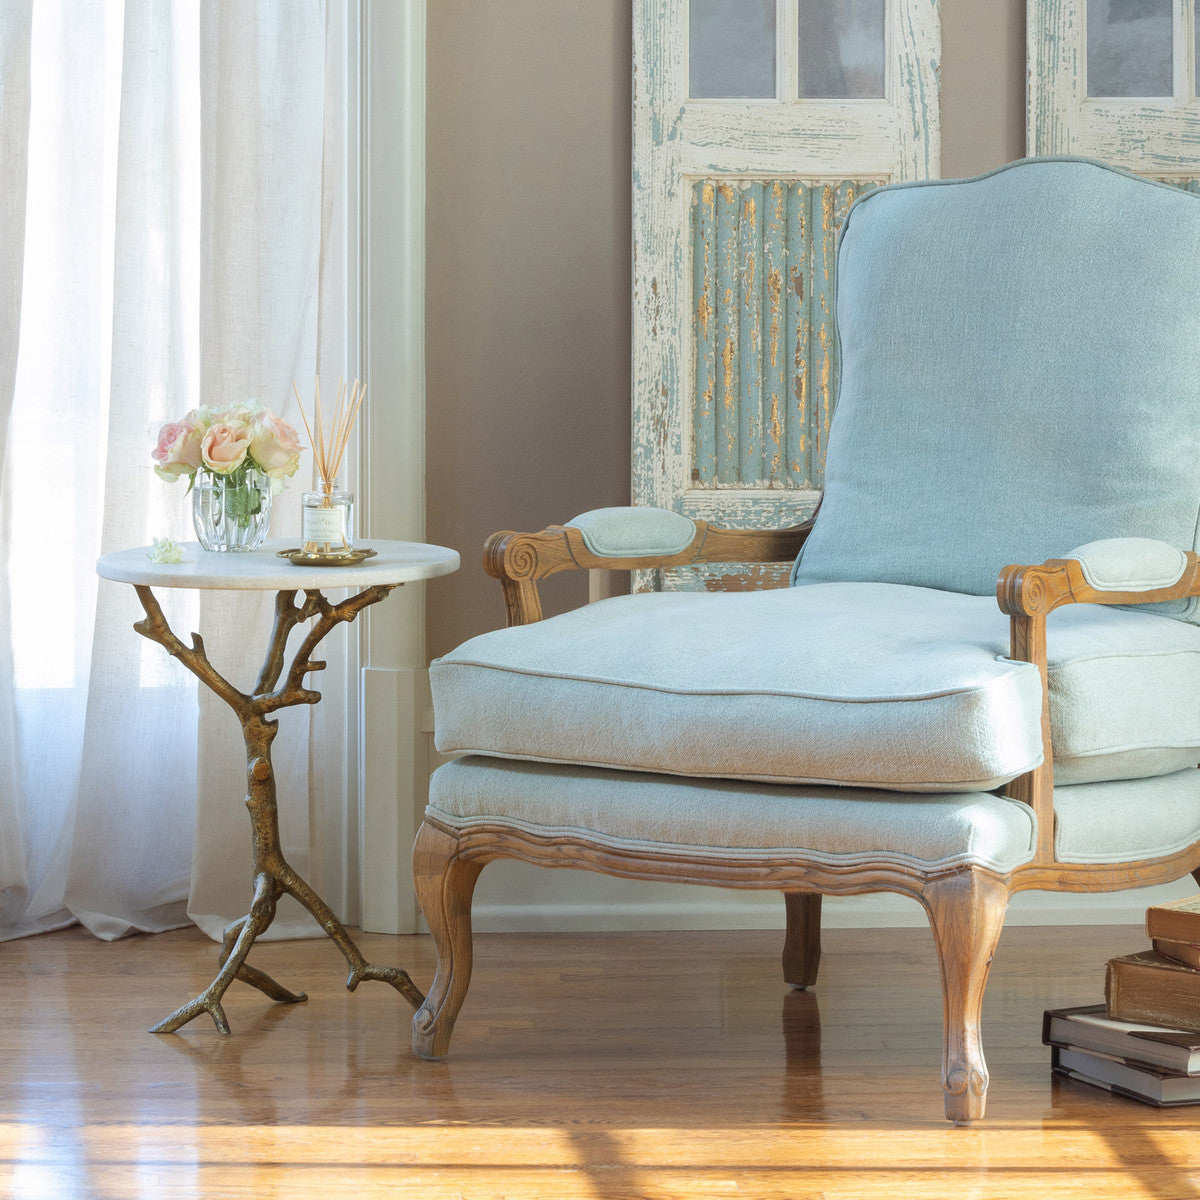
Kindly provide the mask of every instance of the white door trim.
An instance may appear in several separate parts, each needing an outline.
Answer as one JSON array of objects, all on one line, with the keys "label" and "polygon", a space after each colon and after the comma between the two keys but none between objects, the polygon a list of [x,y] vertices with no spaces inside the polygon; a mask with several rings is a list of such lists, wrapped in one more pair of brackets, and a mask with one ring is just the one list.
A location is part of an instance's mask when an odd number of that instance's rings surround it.
[{"label": "white door trim", "polygon": [[[357,28],[359,87],[358,238],[358,348],[368,395],[359,436],[359,528],[364,536],[423,541],[425,525],[424,446],[425,380],[424,339],[425,102],[426,0],[355,1],[352,22]],[[363,614],[359,627],[359,651],[357,767],[360,923],[364,930],[393,933],[415,932],[417,915],[410,868],[411,846],[427,780],[426,737],[419,728],[425,688],[424,585],[408,585]]]},{"label": "white door trim", "polygon": [[1196,3],[1175,0],[1173,4],[1174,52],[1174,95],[1160,98],[1089,97],[1086,77],[1087,43],[1086,32],[1087,0],[1027,0],[1027,153],[1035,156],[1065,154],[1098,158],[1136,172],[1161,179],[1192,180],[1200,173],[1200,158],[1195,149],[1200,122],[1195,45]]}]

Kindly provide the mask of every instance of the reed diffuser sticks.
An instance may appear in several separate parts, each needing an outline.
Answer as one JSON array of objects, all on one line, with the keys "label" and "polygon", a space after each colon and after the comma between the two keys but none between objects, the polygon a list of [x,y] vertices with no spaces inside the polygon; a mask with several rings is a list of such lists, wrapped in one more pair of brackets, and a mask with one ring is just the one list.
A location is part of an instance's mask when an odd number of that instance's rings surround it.
[{"label": "reed diffuser sticks", "polygon": [[293,389],[313,453],[316,490],[303,495],[303,554],[315,558],[336,558],[354,553],[352,534],[353,495],[339,487],[337,479],[354,427],[366,396],[366,387],[356,379],[348,389],[344,379],[339,380],[331,421],[328,428],[321,398],[320,383],[318,375],[315,380],[311,422],[293,379]]},{"label": "reed diffuser sticks", "polygon": [[313,452],[313,459],[322,489],[327,491],[333,489],[352,432],[366,395],[366,387],[355,379],[348,392],[344,378],[339,380],[330,432],[327,439],[325,432],[325,423],[318,375],[315,379],[314,398],[314,420],[310,423],[294,380],[293,386],[300,412]]}]

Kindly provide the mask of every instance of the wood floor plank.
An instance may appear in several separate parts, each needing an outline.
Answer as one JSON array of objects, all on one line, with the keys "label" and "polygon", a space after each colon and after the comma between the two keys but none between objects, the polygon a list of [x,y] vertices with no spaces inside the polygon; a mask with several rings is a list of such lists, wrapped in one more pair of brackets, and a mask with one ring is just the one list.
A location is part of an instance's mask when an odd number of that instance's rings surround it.
[{"label": "wood floor plank", "polygon": [[[213,1197],[410,1197],[414,1200],[737,1197],[786,1198],[1064,1197],[1070,1200],[1200,1200],[1195,1134],[1200,1107],[1157,1111],[1051,1075],[1039,1035],[1043,1008],[1101,999],[1105,959],[1142,946],[1137,928],[1008,929],[1001,940],[985,1004],[984,1035],[992,1078],[986,1122],[959,1130],[943,1121],[939,1082],[941,1004],[932,940],[924,930],[829,930],[817,988],[795,993],[778,976],[779,933],[480,936],[474,981],[446,1062],[420,1063],[409,1054],[409,1010],[388,987],[367,983],[349,996],[341,956],[326,942],[260,943],[251,961],[311,1000],[278,1007],[240,984],[227,995],[231,1039],[197,1021],[176,1035],[150,1036],[148,1027],[208,981],[216,948],[195,930],[101,944],[79,929],[0,945],[0,1197],[16,1200],[208,1200]],[[426,985],[433,966],[428,938],[363,937],[369,958],[403,964]]]}]

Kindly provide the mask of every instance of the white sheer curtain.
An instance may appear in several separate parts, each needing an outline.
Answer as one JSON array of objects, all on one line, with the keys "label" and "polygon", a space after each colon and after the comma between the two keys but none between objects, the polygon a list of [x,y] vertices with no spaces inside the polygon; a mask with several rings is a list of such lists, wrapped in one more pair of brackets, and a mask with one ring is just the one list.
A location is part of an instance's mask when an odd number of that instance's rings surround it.
[{"label": "white sheer curtain", "polygon": [[[0,472],[0,939],[81,922],[102,938],[196,922],[212,936],[248,906],[249,832],[244,806],[244,755],[236,722],[160,649],[131,630],[141,611],[131,588],[96,579],[95,557],[163,535],[192,540],[183,484],[167,484],[151,473],[149,453],[157,426],[195,406],[253,397],[295,419],[289,381],[345,372],[339,230],[340,48],[330,0],[3,0],[0,11]],[[160,590],[159,597],[177,633],[200,629],[216,665],[243,687],[253,679],[269,630],[271,598]],[[285,713],[275,749],[286,851],[301,872],[321,874],[314,836],[325,824],[320,772],[309,772],[310,748],[322,740],[320,707]],[[295,531],[304,467],[276,508],[274,531]],[[315,930],[297,908],[282,908],[274,937]]]}]

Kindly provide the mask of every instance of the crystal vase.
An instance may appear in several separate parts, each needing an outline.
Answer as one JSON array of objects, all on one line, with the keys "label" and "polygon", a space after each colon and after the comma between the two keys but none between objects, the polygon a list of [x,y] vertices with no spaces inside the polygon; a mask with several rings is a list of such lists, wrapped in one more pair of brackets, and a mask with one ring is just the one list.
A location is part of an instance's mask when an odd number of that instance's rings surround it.
[{"label": "crystal vase", "polygon": [[227,475],[213,473],[202,468],[196,472],[193,490],[193,521],[198,540],[205,550],[221,552],[251,551],[260,547],[269,529],[272,497],[270,479],[262,472],[252,467],[245,466]]}]

